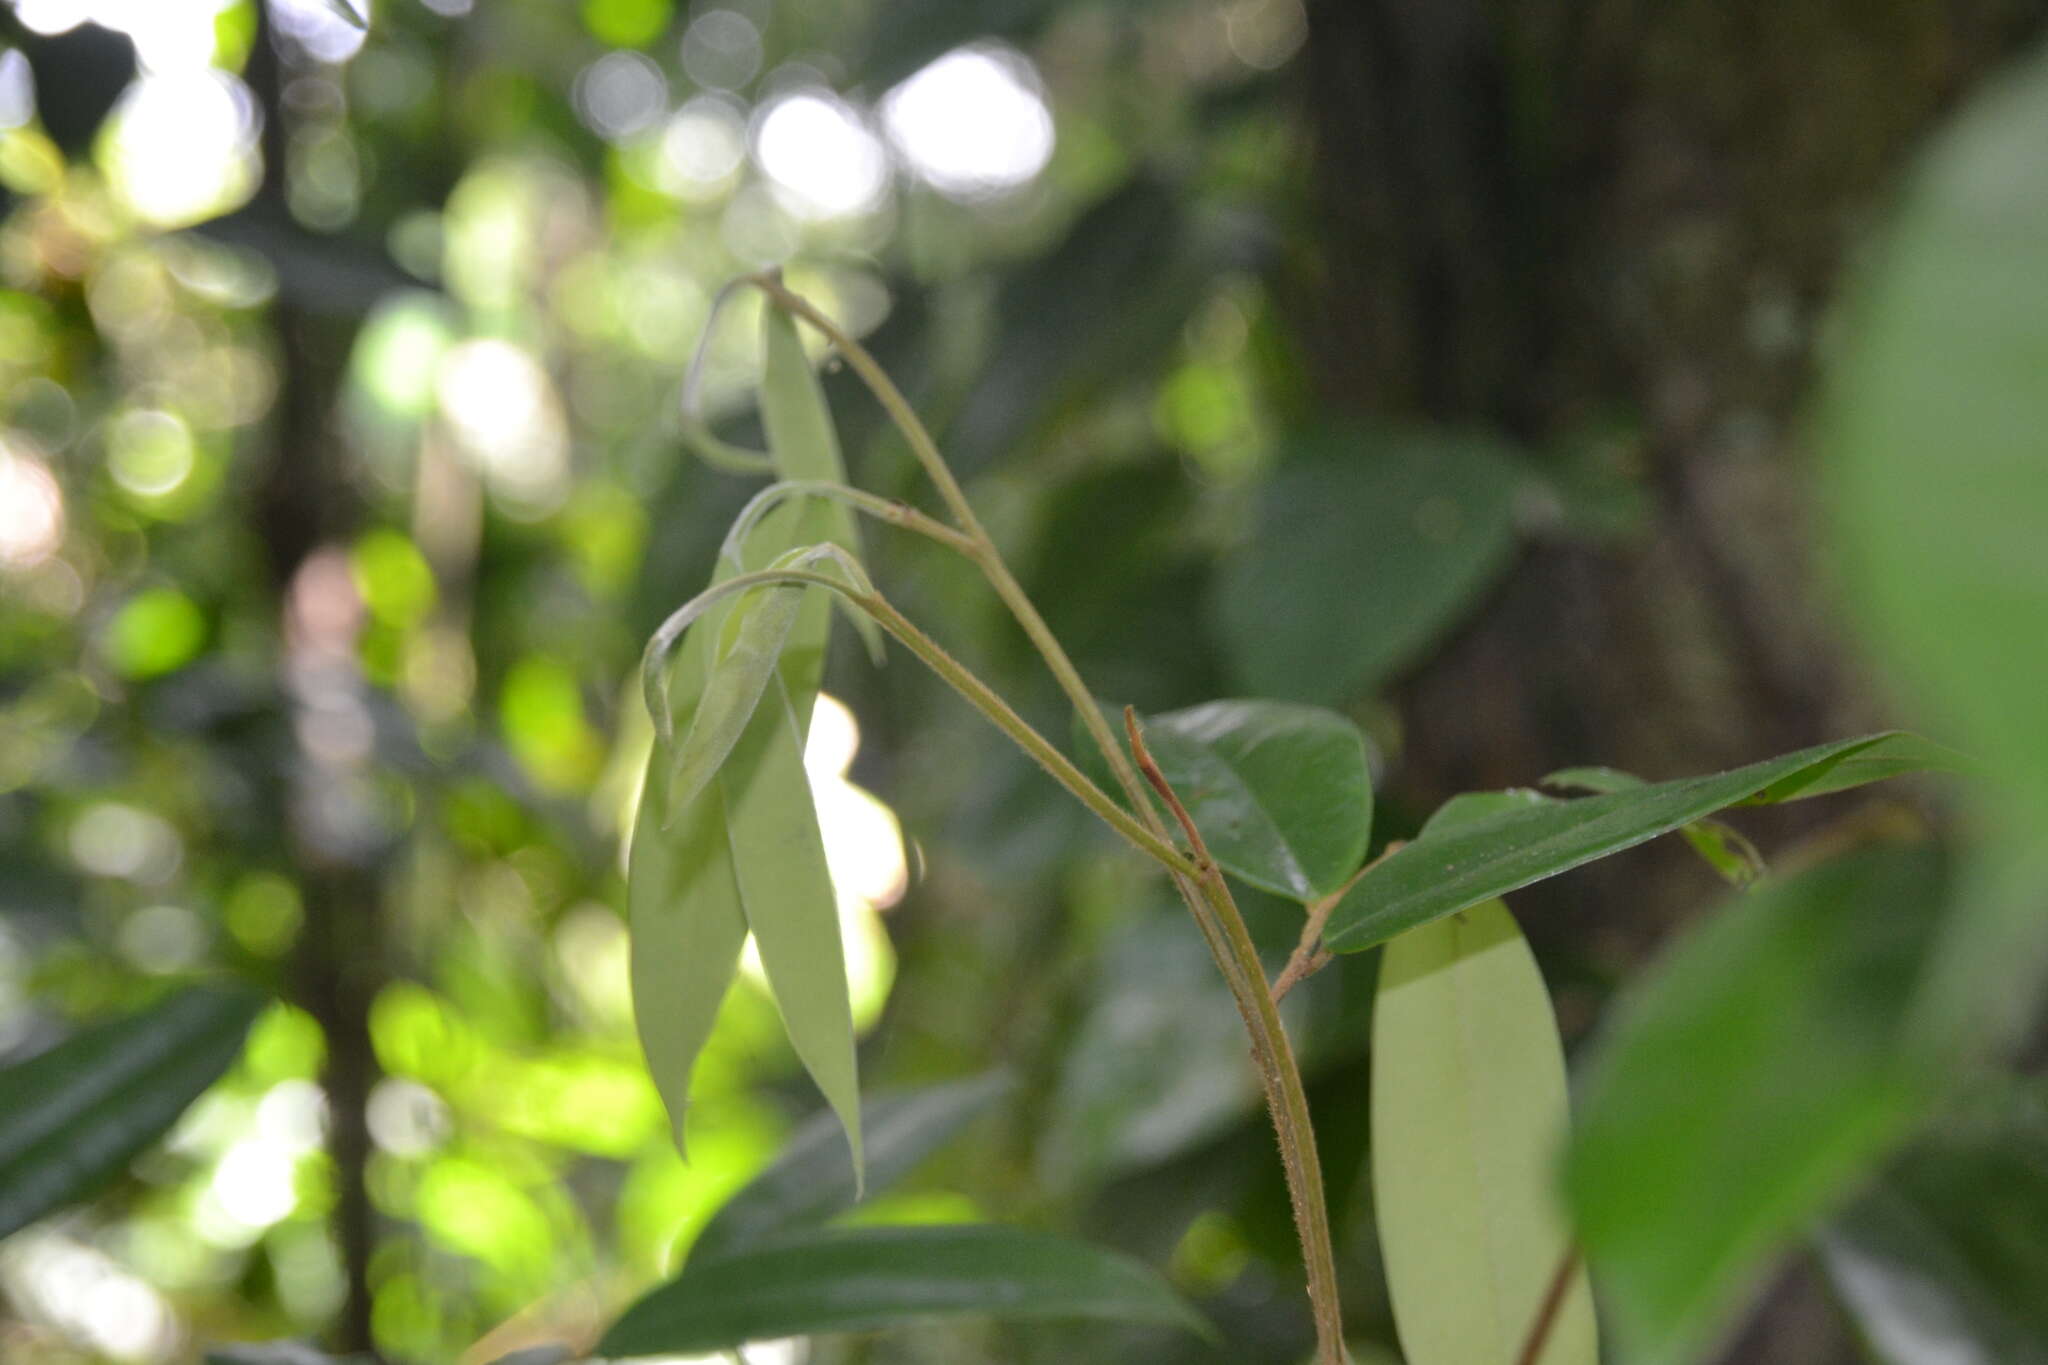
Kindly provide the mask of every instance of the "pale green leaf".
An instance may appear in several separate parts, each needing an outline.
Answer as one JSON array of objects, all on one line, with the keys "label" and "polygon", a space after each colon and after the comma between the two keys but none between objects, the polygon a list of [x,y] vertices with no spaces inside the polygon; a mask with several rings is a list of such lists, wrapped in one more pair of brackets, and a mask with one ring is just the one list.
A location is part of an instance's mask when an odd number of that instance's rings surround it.
[{"label": "pale green leaf", "polygon": [[694,801],[731,752],[776,672],[807,593],[803,587],[774,585],[749,591],[734,603],[720,631],[722,643],[685,737],[676,745],[668,791],[665,823],[673,824]]},{"label": "pale green leaf", "polygon": [[[1400,1342],[1409,1365],[1514,1365],[1572,1240],[1555,1189],[1554,1164],[1569,1125],[1564,1059],[1551,1006],[1540,973],[1504,904],[1490,900],[1409,931],[1385,945],[1373,1023],[1372,1171],[1380,1238]],[[1597,1338],[1590,1293],[1583,1271],[1575,1273],[1540,1359],[1543,1365],[1597,1365]]]},{"label": "pale green leaf", "polygon": [[732,1348],[751,1340],[819,1333],[869,1331],[974,1315],[1019,1319],[1092,1319],[1182,1328],[1207,1335],[1207,1324],[1152,1271],[1121,1255],[1054,1235],[992,1225],[862,1228],[816,1231],[718,1258],[692,1261],[679,1278],[656,1289],[631,1306],[599,1342],[598,1353],[611,1357],[670,1355]]}]

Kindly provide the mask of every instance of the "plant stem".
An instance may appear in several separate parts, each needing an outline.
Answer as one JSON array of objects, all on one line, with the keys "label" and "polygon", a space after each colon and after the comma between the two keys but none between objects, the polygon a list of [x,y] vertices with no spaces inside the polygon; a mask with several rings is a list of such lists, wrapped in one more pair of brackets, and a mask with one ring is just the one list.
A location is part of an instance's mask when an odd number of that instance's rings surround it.
[{"label": "plant stem", "polygon": [[1298,1065],[1254,945],[1219,865],[1214,861],[1190,815],[1145,746],[1134,710],[1125,708],[1125,723],[1135,763],[1181,824],[1196,858],[1199,900],[1190,904],[1211,942],[1220,962],[1229,961],[1224,973],[1248,1032],[1280,1149],[1296,1226],[1302,1245],[1318,1345],[1318,1360],[1325,1365],[1343,1365],[1342,1325],[1326,1199],[1312,1125]]},{"label": "plant stem", "polygon": [[[1114,828],[1167,866],[1242,1014],[1278,1140],[1302,1247],[1317,1335],[1319,1365],[1342,1365],[1345,1359],[1334,1263],[1320,1169],[1298,1066],[1273,1002],[1262,965],[1222,873],[1201,848],[1190,820],[1185,823],[1201,870],[1191,868],[1172,845],[1142,780],[1069,657],[1011,572],[914,409],[872,355],[841,328],[772,273],[747,277],[778,305],[815,328],[837,349],[879,401],[932,481],[953,519],[975,546],[972,555],[1071,703],[1142,824],[1134,831],[1125,813],[1083,777],[1079,785],[1066,781],[1052,761],[1025,741],[1044,741],[995,694],[926,638],[930,654],[911,638],[925,639],[906,618],[878,619],[987,714]],[[1050,756],[1071,767],[1055,749]]]},{"label": "plant stem", "polygon": [[977,545],[971,538],[901,501],[880,496],[836,482],[819,480],[785,480],[768,485],[753,496],[732,523],[720,552],[734,559],[745,539],[775,503],[791,497],[819,497],[845,504],[883,523],[920,534],[978,562]]},{"label": "plant stem", "polygon": [[1568,1245],[1562,1254],[1517,1358],[1517,1365],[1537,1365],[1554,1327],[1580,1259],[1576,1243]]},{"label": "plant stem", "polygon": [[1390,842],[1377,857],[1361,867],[1336,891],[1309,904],[1307,917],[1296,947],[1272,987],[1272,997],[1277,1004],[1293,987],[1331,962],[1331,954],[1320,946],[1321,935],[1333,910],[1366,874],[1405,845],[1405,841],[1396,840]]}]

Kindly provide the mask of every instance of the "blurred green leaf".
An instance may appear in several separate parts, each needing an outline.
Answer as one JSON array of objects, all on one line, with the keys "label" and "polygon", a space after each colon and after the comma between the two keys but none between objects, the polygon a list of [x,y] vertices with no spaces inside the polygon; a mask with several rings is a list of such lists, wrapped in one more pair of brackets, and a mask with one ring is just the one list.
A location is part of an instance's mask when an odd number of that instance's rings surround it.
[{"label": "blurred green leaf", "polygon": [[1967,1107],[1985,1111],[1944,1119],[1869,1191],[1825,1228],[1818,1239],[1822,1262],[1875,1360],[1890,1365],[2044,1365],[2048,1350],[2048,1237],[2048,1094],[2033,1082]]},{"label": "blurred green leaf", "polygon": [[[1554,1186],[1553,1161],[1569,1127],[1565,1064],[1550,1000],[1535,962],[1504,903],[1494,899],[1402,934],[1384,948],[1373,1024],[1372,1173],[1379,1232],[1401,1345],[1409,1365],[1459,1365],[1516,1360],[1572,1241]],[[1597,1337],[1590,1291],[1579,1269],[1539,1360],[1547,1365],[1596,1365]]]},{"label": "blurred green leaf", "polygon": [[[837,1116],[825,1112],[794,1132],[773,1164],[722,1206],[693,1242],[690,1254],[695,1260],[723,1256],[790,1230],[824,1222],[856,1204],[860,1184],[850,1163]],[[1008,1091],[1014,1083],[1006,1073],[995,1073],[893,1095],[868,1098],[861,1108],[869,1189],[872,1193],[892,1185]]]},{"label": "blurred green leaf", "polygon": [[1178,1327],[1205,1333],[1204,1321],[1151,1270],[1120,1255],[1046,1233],[989,1225],[866,1228],[818,1231],[714,1260],[692,1261],[681,1277],[651,1292],[627,1310],[598,1343],[600,1354],[625,1357],[732,1348],[751,1340],[813,1333],[867,1331],[973,1314],[1018,1319],[1085,1318]]},{"label": "blurred green leaf", "polygon": [[1785,881],[1768,882],[1735,900],[1680,944],[1665,964],[1619,1009],[1587,1086],[1567,1164],[1567,1187],[1581,1236],[1620,1341],[1645,1365],[1693,1359],[1724,1326],[1738,1298],[1803,1224],[1821,1213],[1903,1133],[1925,1091],[1900,1038],[1944,896],[1942,861],[1923,847],[1862,850]]},{"label": "blurred green leaf", "polygon": [[[1223,868],[1254,886],[1304,902],[1337,891],[1362,862],[1370,831],[1373,795],[1364,737],[1349,719],[1322,708],[1272,701],[1218,701],[1143,719],[1145,742]],[[1077,717],[1074,728],[1076,751],[1105,790],[1115,788],[1101,755]],[[1122,711],[1105,707],[1116,733],[1123,734]]]},{"label": "blurred green leaf", "polygon": [[[1828,782],[1832,769],[1857,753],[1892,743],[1896,735],[1879,735],[1821,745],[1720,774],[1675,780],[1575,800],[1523,805],[1440,832],[1427,832],[1368,872],[1333,910],[1323,940],[1334,952],[1358,951],[1420,924],[1622,850],[1736,804],[1796,798],[1840,788]],[[1877,777],[1894,775],[1886,764],[1866,769]]]},{"label": "blurred green leaf", "polygon": [[184,989],[137,1015],[93,1025],[38,1056],[0,1071],[0,1237],[95,1191],[168,1128],[236,1060],[248,1029],[266,1001],[258,992],[233,986],[203,986]]},{"label": "blurred green leaf", "polygon": [[1435,642],[1507,565],[1514,546],[1513,497],[1524,477],[1507,447],[1486,436],[1427,428],[1370,427],[1299,435],[1262,497],[1249,543],[1222,566],[1215,606],[1221,637],[1236,678],[1249,693],[1332,704],[1375,690]]},{"label": "blurred green leaf", "polygon": [[2048,113],[2048,55],[2043,53],[1975,99],[1929,151],[1883,245],[1844,306],[1843,346],[1829,376],[1819,414],[1834,535],[1868,637],[1888,665],[1926,701],[1940,725],[2028,796],[2037,812],[2048,811],[2048,707],[2042,706],[2040,681],[2048,672],[2048,477],[2041,441],[2048,419],[2048,165],[2040,154]]}]

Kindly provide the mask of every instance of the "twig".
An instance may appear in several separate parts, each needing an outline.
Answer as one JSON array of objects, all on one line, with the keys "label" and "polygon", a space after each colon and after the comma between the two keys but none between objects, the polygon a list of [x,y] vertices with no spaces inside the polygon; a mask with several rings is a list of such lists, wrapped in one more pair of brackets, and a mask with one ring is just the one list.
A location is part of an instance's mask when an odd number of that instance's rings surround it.
[{"label": "twig", "polygon": [[1332,954],[1320,947],[1321,935],[1333,910],[1369,871],[1401,848],[1405,841],[1389,842],[1378,857],[1360,868],[1336,891],[1311,903],[1299,941],[1272,987],[1273,1000],[1277,1003],[1295,986],[1332,961]]},{"label": "twig", "polygon": [[1517,1358],[1517,1365],[1536,1365],[1546,1346],[1579,1263],[1580,1255],[1576,1243],[1569,1243],[1561,1255]]}]

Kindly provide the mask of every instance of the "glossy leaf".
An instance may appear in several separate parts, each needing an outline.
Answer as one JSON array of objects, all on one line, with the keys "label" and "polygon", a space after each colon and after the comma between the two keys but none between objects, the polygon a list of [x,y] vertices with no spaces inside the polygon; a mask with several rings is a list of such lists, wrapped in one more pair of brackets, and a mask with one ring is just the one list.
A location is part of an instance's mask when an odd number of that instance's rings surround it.
[{"label": "glossy leaf", "polygon": [[2033,1082],[1967,1103],[1964,1117],[1946,1119],[1819,1235],[1820,1256],[1843,1304],[1879,1365],[2048,1365],[2048,1223],[2048,1092]]},{"label": "glossy leaf", "polygon": [[165,1131],[239,1056],[246,1032],[266,1001],[258,992],[226,985],[183,989],[138,1014],[90,1026],[43,1053],[0,1071],[0,1237],[96,1191]]},{"label": "glossy leaf", "polygon": [[[1736,886],[1748,886],[1766,871],[1762,855],[1742,833],[1718,820],[1702,819],[1682,826],[1677,833],[1725,880]],[[1639,789],[1647,784],[1644,779],[1609,767],[1583,767],[1562,770],[1541,779],[1544,786],[1563,791],[1575,790],[1600,794]],[[1853,764],[1858,755],[1844,761]]]},{"label": "glossy leaf", "polygon": [[989,1225],[862,1228],[819,1231],[715,1259],[693,1260],[681,1276],[640,1299],[607,1332],[597,1348],[601,1355],[625,1357],[728,1349],[756,1339],[898,1327],[970,1314],[1017,1319],[1096,1319],[1206,1331],[1204,1322],[1154,1272],[1123,1256],[1050,1234]]},{"label": "glossy leaf", "polygon": [[[794,1229],[820,1224],[853,1206],[860,1192],[836,1115],[826,1113],[803,1125],[792,1135],[774,1162],[719,1209],[691,1246],[692,1258],[710,1258],[728,1254]],[[994,1073],[885,1097],[871,1097],[862,1105],[867,1187],[877,1191],[893,1184],[978,1116],[1013,1086],[1009,1075]]]},{"label": "glossy leaf", "polygon": [[[1341,715],[1316,707],[1272,701],[1219,701],[1143,719],[1146,744],[1192,817],[1217,861],[1230,873],[1259,888],[1304,902],[1336,891],[1359,866],[1366,850],[1372,815],[1372,787],[1364,739],[1357,727]],[[1077,721],[1075,745],[1103,786],[1113,786],[1099,753]],[[1120,710],[1112,716],[1115,732],[1124,731]]]},{"label": "glossy leaf", "polygon": [[[1323,940],[1334,952],[1359,951],[1410,928],[1675,830],[1731,805],[1762,800],[1785,800],[1832,790],[1830,772],[1857,753],[1891,743],[1892,735],[1881,735],[1817,746],[1720,774],[1683,779],[1574,800],[1525,805],[1447,831],[1418,838],[1367,873],[1333,910]],[[1888,765],[1872,765],[1875,775],[1893,775]]]},{"label": "glossy leaf", "polygon": [[[1509,1365],[1516,1361],[1572,1240],[1555,1190],[1554,1165],[1569,1123],[1563,1050],[1541,974],[1504,904],[1494,899],[1404,933],[1387,944],[1382,959],[1373,1025],[1372,1174],[1380,1238],[1401,1346],[1409,1365]],[[1586,1276],[1576,1272],[1540,1359],[1544,1365],[1597,1365],[1597,1334]]]},{"label": "glossy leaf", "polygon": [[2043,707],[2041,681],[2048,673],[2048,472],[2042,441],[2048,420],[2048,161],[2041,156],[2043,127],[2048,127],[2048,52],[1985,88],[1929,149],[1880,250],[1847,296],[1840,349],[1826,385],[1817,425],[1844,585],[1891,674],[1923,700],[1941,727],[2011,782],[2039,813],[2048,812],[2048,707]]},{"label": "glossy leaf", "polygon": [[1514,547],[1513,498],[1523,476],[1502,445],[1483,437],[1428,428],[1366,428],[1304,437],[1267,486],[1247,548],[1224,565],[1218,584],[1217,621],[1235,677],[1249,693],[1323,703],[1341,702],[1379,687],[1439,638],[1505,567]]},{"label": "glossy leaf", "polygon": [[1784,881],[1766,883],[1736,899],[1679,944],[1667,962],[1620,1007],[1583,1094],[1578,1134],[1568,1157],[1566,1187],[1618,1339],[1644,1365],[1691,1360],[1725,1327],[1742,1294],[1804,1225],[1827,1210],[1907,1129],[1925,1093],[1901,1040],[1944,894],[1941,861],[1923,848],[1865,849]]},{"label": "glossy leaf", "polygon": [[[822,389],[804,351],[795,321],[778,307],[763,308],[764,352],[760,402],[762,422],[775,471],[781,479],[846,483],[847,475],[833,419]],[[783,674],[807,727],[810,701],[818,685],[830,617],[830,602],[807,601]],[[792,521],[785,544],[808,545],[830,540],[859,561],[863,547],[856,514],[843,503],[807,498],[789,514]],[[849,609],[848,616],[873,661],[880,662],[884,652],[880,627],[863,613]]]}]

